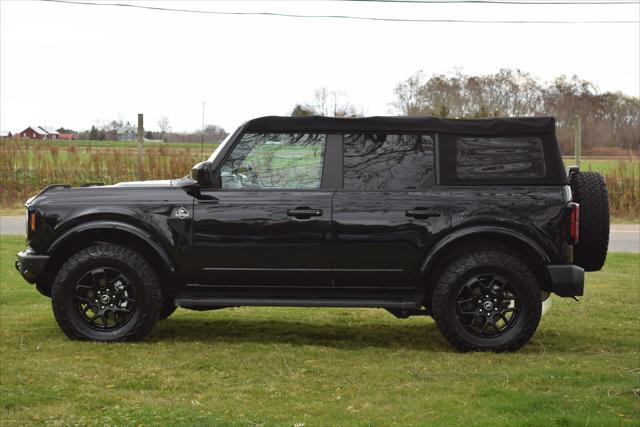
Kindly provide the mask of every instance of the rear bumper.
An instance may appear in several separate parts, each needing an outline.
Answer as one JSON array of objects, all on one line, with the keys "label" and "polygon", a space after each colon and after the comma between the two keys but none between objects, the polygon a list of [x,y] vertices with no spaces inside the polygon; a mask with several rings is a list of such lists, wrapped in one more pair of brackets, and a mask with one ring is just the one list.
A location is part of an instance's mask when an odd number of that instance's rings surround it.
[{"label": "rear bumper", "polygon": [[567,297],[582,296],[584,292],[584,270],[577,266],[569,264],[565,265],[548,265],[547,267],[550,279],[551,279],[551,291],[562,297]]},{"label": "rear bumper", "polygon": [[35,283],[38,278],[42,276],[47,263],[50,257],[47,255],[38,255],[33,252],[30,247],[25,250],[16,254],[17,258],[15,262],[15,267],[25,280],[30,283]]}]

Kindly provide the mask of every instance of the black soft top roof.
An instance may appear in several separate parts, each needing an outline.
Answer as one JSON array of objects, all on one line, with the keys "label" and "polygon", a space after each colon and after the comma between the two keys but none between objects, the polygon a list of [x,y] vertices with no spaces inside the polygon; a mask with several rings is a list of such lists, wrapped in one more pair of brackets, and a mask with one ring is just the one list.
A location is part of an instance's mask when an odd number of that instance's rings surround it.
[{"label": "black soft top roof", "polygon": [[384,133],[401,132],[425,132],[472,135],[502,135],[555,133],[555,119],[551,117],[497,118],[491,119],[445,119],[433,117],[395,117],[381,116],[357,118],[341,118],[317,116],[297,117],[267,116],[254,119],[245,123],[243,127],[245,131],[252,132],[376,132]]}]

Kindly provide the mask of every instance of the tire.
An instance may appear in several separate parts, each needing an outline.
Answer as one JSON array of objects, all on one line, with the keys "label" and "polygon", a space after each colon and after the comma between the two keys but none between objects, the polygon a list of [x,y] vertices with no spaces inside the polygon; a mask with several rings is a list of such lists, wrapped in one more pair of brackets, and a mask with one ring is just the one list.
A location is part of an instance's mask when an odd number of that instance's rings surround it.
[{"label": "tire", "polygon": [[579,172],[571,174],[570,183],[573,195],[573,200],[580,205],[579,242],[574,247],[574,263],[587,271],[597,271],[601,269],[605,262],[608,248],[610,216],[609,209],[609,198],[605,180],[603,176],[595,172]]},{"label": "tire", "polygon": [[112,341],[130,341],[141,340],[151,331],[160,314],[162,298],[161,289],[156,273],[144,257],[132,249],[114,244],[99,244],[81,250],[66,261],[56,275],[52,288],[52,306],[55,317],[61,329],[69,338],[79,340]]},{"label": "tire", "polygon": [[165,298],[163,301],[158,320],[163,320],[169,317],[176,311],[178,307],[176,306],[175,301],[173,298]]},{"label": "tire", "polygon": [[439,278],[434,290],[432,302],[432,313],[438,327],[446,339],[457,349],[463,351],[515,351],[524,345],[536,331],[541,317],[542,306],[541,295],[538,282],[527,266],[517,258],[506,253],[491,251],[469,253],[454,260],[448,265]]}]

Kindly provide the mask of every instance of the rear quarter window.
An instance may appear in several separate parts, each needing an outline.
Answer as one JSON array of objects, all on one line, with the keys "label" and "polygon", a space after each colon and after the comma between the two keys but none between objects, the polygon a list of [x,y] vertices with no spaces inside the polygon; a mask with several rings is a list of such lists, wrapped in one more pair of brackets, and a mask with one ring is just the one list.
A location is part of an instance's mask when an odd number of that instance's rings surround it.
[{"label": "rear quarter window", "polygon": [[458,137],[455,143],[455,177],[462,180],[522,179],[541,178],[546,176],[545,159],[541,139],[537,137]]}]

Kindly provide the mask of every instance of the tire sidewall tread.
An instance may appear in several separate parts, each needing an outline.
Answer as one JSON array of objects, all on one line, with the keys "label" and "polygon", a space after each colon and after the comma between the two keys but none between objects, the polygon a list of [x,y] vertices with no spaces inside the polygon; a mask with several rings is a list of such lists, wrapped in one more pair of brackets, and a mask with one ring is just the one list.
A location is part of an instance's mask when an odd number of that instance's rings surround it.
[{"label": "tire sidewall tread", "polygon": [[574,263],[587,271],[597,271],[601,269],[605,262],[608,249],[610,225],[609,198],[605,180],[600,173],[590,172],[578,172],[571,175],[570,184],[573,195],[573,200],[580,204],[579,242],[574,247]]},{"label": "tire sidewall tread", "polygon": [[[158,319],[160,313],[162,298],[161,288],[156,273],[144,257],[131,248],[115,244],[99,244],[82,249],[66,261],[56,274],[52,288],[51,297],[54,315],[61,329],[69,338],[79,340],[114,341],[134,341],[143,339],[151,330]],[[72,298],[77,280],[91,268],[103,267],[116,266],[121,270],[127,270],[129,280],[135,283],[136,310],[132,317],[120,328],[110,331],[101,331],[90,328],[79,316],[74,310]]]},{"label": "tire sidewall tread", "polygon": [[[502,252],[483,251],[469,253],[451,262],[446,268],[439,278],[434,291],[432,302],[432,313],[438,327],[446,339],[457,349],[463,351],[493,351],[497,352],[514,351],[523,346],[535,332],[541,319],[542,304],[539,285],[534,275],[521,260],[513,256]],[[505,275],[512,281],[517,279],[519,283],[511,283],[512,286],[516,286],[521,302],[524,306],[514,327],[504,335],[493,338],[484,338],[478,337],[465,330],[457,318],[457,313],[455,309],[455,301],[457,294],[469,275],[488,268]]]}]

